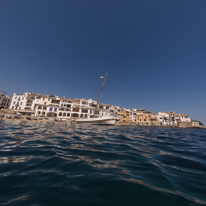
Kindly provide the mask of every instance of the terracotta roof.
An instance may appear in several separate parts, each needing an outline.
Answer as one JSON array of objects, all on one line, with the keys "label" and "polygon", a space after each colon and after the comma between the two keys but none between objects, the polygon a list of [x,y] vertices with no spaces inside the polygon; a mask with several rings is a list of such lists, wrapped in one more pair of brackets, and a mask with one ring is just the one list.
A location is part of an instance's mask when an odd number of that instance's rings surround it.
[{"label": "terracotta roof", "polygon": [[185,116],[189,117],[189,115],[187,114],[180,114],[180,116]]}]

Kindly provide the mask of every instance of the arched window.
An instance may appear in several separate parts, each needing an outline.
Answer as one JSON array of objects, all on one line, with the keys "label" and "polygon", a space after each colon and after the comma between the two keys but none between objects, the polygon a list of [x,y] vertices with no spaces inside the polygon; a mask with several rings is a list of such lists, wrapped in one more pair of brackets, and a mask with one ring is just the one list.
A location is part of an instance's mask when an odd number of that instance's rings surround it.
[{"label": "arched window", "polygon": [[66,116],[66,113],[63,113],[63,116]]},{"label": "arched window", "polygon": [[62,116],[62,113],[60,111],[59,116]]},{"label": "arched window", "polygon": [[78,117],[80,116],[76,113],[74,113],[73,112],[72,117]]},{"label": "arched window", "polygon": [[70,113],[67,113],[67,117],[70,117]]}]

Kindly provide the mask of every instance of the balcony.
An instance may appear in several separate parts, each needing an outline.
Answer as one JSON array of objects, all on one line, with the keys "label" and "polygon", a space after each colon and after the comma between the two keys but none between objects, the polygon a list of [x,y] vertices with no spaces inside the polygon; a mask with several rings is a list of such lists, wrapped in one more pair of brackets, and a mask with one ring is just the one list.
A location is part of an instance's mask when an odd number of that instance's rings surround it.
[{"label": "balcony", "polygon": [[79,112],[79,109],[75,108],[73,108],[73,112]]},{"label": "balcony", "polygon": [[58,111],[71,111],[71,108],[62,107],[58,109],[60,110]]},{"label": "balcony", "polygon": [[59,104],[60,102],[60,100],[52,100],[51,103],[54,104]]}]

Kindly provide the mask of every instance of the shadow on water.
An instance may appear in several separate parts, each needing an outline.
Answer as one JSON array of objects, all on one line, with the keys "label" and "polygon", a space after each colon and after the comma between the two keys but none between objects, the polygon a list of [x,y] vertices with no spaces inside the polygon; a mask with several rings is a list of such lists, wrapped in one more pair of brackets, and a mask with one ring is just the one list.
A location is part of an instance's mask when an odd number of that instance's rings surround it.
[{"label": "shadow on water", "polygon": [[0,205],[102,205],[206,205],[205,185],[206,179],[206,134],[205,130],[167,128],[124,126],[116,126],[112,127],[89,125],[85,125],[30,122],[12,121],[0,121]]}]

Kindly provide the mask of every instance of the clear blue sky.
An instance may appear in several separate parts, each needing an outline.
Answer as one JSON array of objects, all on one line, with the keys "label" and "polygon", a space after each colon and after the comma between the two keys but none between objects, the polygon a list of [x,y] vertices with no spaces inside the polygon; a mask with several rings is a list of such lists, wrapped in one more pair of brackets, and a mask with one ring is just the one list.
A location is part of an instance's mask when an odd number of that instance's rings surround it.
[{"label": "clear blue sky", "polygon": [[206,0],[92,0],[58,0],[0,0],[0,89],[6,92],[11,96],[15,93],[22,93],[26,92],[54,94],[68,98],[88,98],[97,99],[102,81],[99,77],[103,75],[107,69],[108,73],[100,102],[106,103],[128,108],[143,108],[154,112],[163,111],[172,111],[189,114],[191,118],[198,119],[206,124],[206,4]]}]

